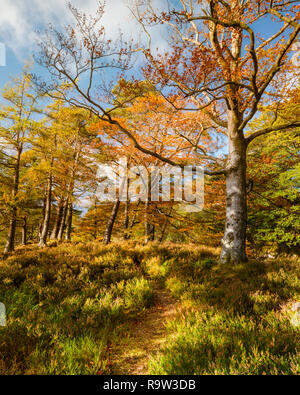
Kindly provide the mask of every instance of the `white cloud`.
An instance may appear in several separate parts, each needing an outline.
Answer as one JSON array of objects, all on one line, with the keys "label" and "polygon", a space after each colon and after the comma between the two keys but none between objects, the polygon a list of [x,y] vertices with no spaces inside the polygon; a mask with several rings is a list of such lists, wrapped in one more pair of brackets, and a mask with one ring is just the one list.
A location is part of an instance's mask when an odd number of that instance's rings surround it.
[{"label": "white cloud", "polygon": [[[21,60],[28,56],[34,49],[35,45],[36,31],[51,22],[57,27],[67,24],[72,18],[71,14],[67,6],[67,0],[0,0],[0,41],[10,48],[17,56]],[[119,28],[128,37],[138,39],[141,32],[141,28],[128,9],[128,0],[106,0],[105,14],[102,21],[106,30],[107,37],[117,39],[119,35]],[[73,0],[72,3],[88,13],[93,14],[97,7],[97,0]],[[164,47],[163,38],[159,31],[154,32],[154,45],[160,47]]]},{"label": "white cloud", "polygon": [[59,11],[63,2],[51,0],[40,2],[37,0],[30,0],[25,2],[21,0],[16,0],[13,2],[10,0],[0,0],[1,13],[0,14],[0,37],[2,42],[9,47],[20,57],[33,48],[35,36],[35,31],[39,24],[47,21],[47,16],[53,20],[53,13],[49,13],[49,8],[53,5],[57,15],[62,15]]}]

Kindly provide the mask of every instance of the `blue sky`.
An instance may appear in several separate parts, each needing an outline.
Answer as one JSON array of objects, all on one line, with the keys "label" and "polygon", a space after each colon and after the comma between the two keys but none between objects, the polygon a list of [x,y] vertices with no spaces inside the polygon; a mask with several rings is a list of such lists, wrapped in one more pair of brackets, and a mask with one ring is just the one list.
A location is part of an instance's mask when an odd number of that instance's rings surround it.
[{"label": "blue sky", "polygon": [[[0,43],[5,44],[6,50],[6,67],[0,67],[0,88],[8,80],[10,75],[15,75],[21,71],[26,59],[30,58],[36,47],[35,41],[36,37],[36,30],[42,28],[50,23],[59,28],[70,21],[71,15],[67,7],[67,1],[63,0],[0,0]],[[125,26],[125,33],[131,37],[135,36],[138,29],[137,23],[131,15],[126,5],[126,0],[106,0],[107,5],[105,16],[103,20],[108,37],[117,38],[119,34],[119,28]],[[72,0],[72,4],[89,13],[93,13],[97,6],[97,0]]]},{"label": "blue sky", "polygon": [[[50,22],[57,28],[61,27],[70,21],[71,17],[65,0],[0,0],[0,43],[4,44],[6,49],[6,67],[0,67],[0,90],[8,80],[10,76],[15,76],[22,71],[25,61],[30,58],[36,49],[35,38],[36,40],[36,30],[41,29]],[[123,31],[126,36],[139,39],[141,32],[141,28],[131,15],[125,4],[132,0],[106,0],[107,5],[106,12],[103,22],[105,27],[108,38],[118,39],[119,35],[119,28]],[[256,24],[255,29],[265,37],[271,36],[274,32],[278,30],[278,23],[274,24],[267,18]],[[96,9],[97,0],[72,0],[72,3],[81,9],[91,13]],[[153,47],[166,48],[166,44],[165,36],[160,29],[155,29],[153,37]],[[35,72],[46,77],[46,71],[35,65]],[[152,0],[161,8],[163,0]]]},{"label": "blue sky", "polygon": [[[35,50],[36,29],[45,26],[50,22],[59,27],[69,21],[71,16],[66,4],[66,0],[0,0],[0,43],[4,43],[6,48],[6,67],[0,67],[0,88],[8,80],[10,75],[15,75],[21,71],[26,58],[28,59]],[[104,23],[108,36],[116,39],[119,33],[118,28],[120,27],[128,36],[137,38],[140,33],[140,29],[136,22],[132,17],[126,5],[129,0],[107,0],[106,12]],[[259,22],[256,27],[258,32],[268,36],[272,34],[278,27],[266,19]],[[97,0],[73,0],[72,3],[89,12],[93,12],[96,8]],[[161,46],[164,40],[156,30],[154,40],[156,45]],[[153,1],[161,6],[161,0]]]},{"label": "blue sky", "polygon": [[[8,80],[10,76],[14,76],[21,72],[26,59],[29,59],[36,50],[36,30],[41,29],[49,23],[51,23],[58,28],[68,23],[71,19],[71,15],[68,9],[66,0],[0,0],[0,43],[4,43],[6,50],[6,67],[0,67],[0,90]],[[134,0],[107,0],[106,12],[103,21],[106,31],[108,37],[114,39],[119,38],[119,28],[123,31],[127,37],[139,38],[141,34],[141,29],[131,14],[127,6],[127,3]],[[264,36],[271,36],[274,32],[278,30],[278,23],[274,24],[267,17],[265,19],[256,24],[256,31],[261,33]],[[89,13],[93,13],[97,6],[97,0],[72,0],[72,4]],[[154,47],[164,48],[167,44],[161,30],[156,29],[154,32],[153,43]],[[156,6],[161,8],[162,4],[166,4],[165,0],[152,0]],[[35,71],[42,75],[46,76],[45,71],[37,66],[35,66]]]}]

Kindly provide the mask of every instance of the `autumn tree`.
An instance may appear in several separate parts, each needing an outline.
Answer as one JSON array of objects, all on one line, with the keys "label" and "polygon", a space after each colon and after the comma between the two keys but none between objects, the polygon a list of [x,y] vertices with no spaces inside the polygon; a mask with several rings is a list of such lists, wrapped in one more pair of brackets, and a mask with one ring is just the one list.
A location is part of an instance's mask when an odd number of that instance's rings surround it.
[{"label": "autumn tree", "polygon": [[[260,136],[299,125],[299,120],[277,122],[277,109],[284,93],[288,94],[290,81],[295,68],[289,55],[293,44],[297,39],[300,30],[299,21],[299,7],[295,1],[271,0],[233,0],[229,1],[219,0],[180,0],[176,6],[170,6],[165,12],[159,13],[152,8],[151,1],[146,1],[146,8],[137,6],[135,12],[149,38],[149,47],[140,48],[147,62],[143,73],[149,81],[175,109],[200,112],[210,119],[212,129],[223,131],[227,138],[228,156],[225,166],[212,155],[198,147],[196,139],[190,139],[190,144],[198,153],[198,157],[214,163],[214,169],[206,168],[206,174],[226,175],[227,201],[225,232],[222,242],[221,262],[246,262],[247,188],[246,169],[247,148],[254,139]],[[116,45],[106,38],[101,23],[105,7],[100,4],[98,13],[91,18],[71,7],[76,22],[63,33],[50,29],[47,39],[41,43],[40,63],[47,67],[52,77],[52,85],[44,88],[52,91],[59,90],[59,79],[65,79],[74,86],[77,95],[65,95],[66,102],[87,109],[101,120],[116,127],[129,138],[134,147],[144,153],[172,165],[181,164],[144,146],[134,132],[115,117],[115,111],[142,94],[134,83],[125,86],[127,93],[120,102],[114,104],[111,86],[106,82],[99,90],[100,80],[96,77],[98,72],[118,70],[122,73],[128,69],[132,45],[119,41]],[[274,121],[270,126],[248,134],[247,126],[259,110],[263,100],[274,102]],[[160,24],[169,28],[169,52],[162,54],[152,53],[151,35],[146,26],[150,24]],[[277,30],[269,36],[257,33],[257,23],[267,21]]]},{"label": "autumn tree", "polygon": [[[71,241],[73,211],[75,202],[81,198],[95,181],[96,171],[96,167],[94,163],[94,155],[90,153],[95,149],[95,133],[89,130],[88,124],[90,120],[89,114],[85,110],[73,108],[64,105],[62,100],[56,100],[46,108],[44,112],[49,122],[48,131],[45,135],[47,145],[39,144],[44,155],[48,152],[51,168],[52,185],[51,200],[51,206],[54,199],[56,202],[56,215],[51,215],[53,224],[50,239],[55,240],[55,239],[62,240],[64,233],[66,240]],[[51,226],[49,219],[47,229],[47,235]]]},{"label": "autumn tree", "polygon": [[[300,193],[299,189],[300,183],[300,128],[296,127],[283,133],[279,131],[257,138],[252,144],[248,154],[248,163],[249,175],[253,184],[249,198],[249,224],[248,235],[253,248],[267,251],[288,252],[299,250],[300,242]],[[281,110],[278,115],[286,120],[300,117],[300,100],[299,89],[295,88],[293,99],[281,104]],[[273,120],[267,105],[260,118],[254,120],[251,124],[253,131],[263,125],[269,125]]]},{"label": "autumn tree", "polygon": [[[259,136],[296,126],[300,122],[296,119],[278,122],[276,115],[282,94],[287,92],[294,69],[289,52],[299,33],[300,28],[298,6],[292,1],[242,1],[238,0],[226,1],[189,1],[181,0],[178,8],[171,8],[166,12],[158,13],[152,8],[151,1],[147,2],[146,14],[141,15],[141,9],[137,7],[137,16],[147,31],[147,24],[159,23],[168,27],[172,32],[174,39],[168,54],[154,56],[150,46],[143,50],[148,61],[148,67],[145,71],[151,81],[157,85],[166,99],[178,107],[168,92],[172,91],[175,99],[187,97],[193,98],[195,108],[205,113],[210,117],[212,125],[225,131],[228,141],[228,159],[224,168],[219,170],[226,176],[227,194],[227,207],[225,233],[222,242],[221,262],[238,262],[246,260],[245,248],[247,216],[246,189],[247,191],[246,164],[247,148],[252,141]],[[274,122],[267,128],[262,128],[249,135],[246,127],[259,110],[263,100],[272,100],[274,104]],[[276,27],[276,32],[267,37],[257,33],[256,25],[263,20]],[[280,22],[279,28],[274,24]]]},{"label": "autumn tree", "polygon": [[1,157],[1,166],[4,166],[8,171],[6,175],[6,179],[9,184],[9,190],[5,203],[9,209],[7,213],[9,219],[8,234],[4,252],[7,253],[14,251],[15,242],[15,238],[18,216],[18,208],[20,205],[20,173],[23,168],[22,158],[24,151],[29,149],[30,145],[28,138],[29,134],[35,129],[36,123],[33,118],[33,114],[37,106],[37,100],[39,95],[34,92],[33,87],[29,73],[29,66],[25,65],[23,74],[11,80],[5,87],[2,95],[5,102],[0,111],[0,127],[1,149],[0,155]]},{"label": "autumn tree", "polygon": [[[191,141],[197,139],[198,147],[205,151],[209,145],[211,151],[217,148],[213,132],[207,123],[207,119],[197,112],[190,112],[188,118],[185,112],[176,111],[172,106],[153,89],[149,89],[149,84],[141,83],[145,90],[143,96],[125,104],[122,109],[115,110],[115,119],[133,133],[141,144],[151,152],[156,152],[159,156],[168,158],[186,165],[200,164],[202,159],[191,145]],[[133,169],[128,175],[127,189],[131,179],[135,178],[135,172],[139,176],[141,192],[148,188],[148,196],[142,200],[141,204],[144,208],[144,225],[146,242],[154,240],[155,228],[159,227],[160,222],[165,223],[167,219],[159,208],[163,200],[165,207],[173,204],[162,199],[162,185],[159,186],[158,201],[152,201],[152,183],[156,177],[154,173],[158,170],[161,182],[168,182],[170,174],[165,174],[164,178],[161,173],[172,172],[172,168],[157,158],[140,152],[136,147],[132,145],[130,139],[117,126],[100,120],[93,126],[103,138],[110,141],[109,145],[111,152],[115,152],[115,160],[121,157],[127,158],[127,167]],[[114,90],[119,101],[130,83],[121,80]],[[125,227],[128,227],[128,217],[126,220],[126,212],[132,201],[132,197],[125,204]],[[116,202],[116,206],[112,213],[111,219],[115,220],[116,212],[120,205]],[[170,195],[171,201],[174,200],[174,188],[171,188],[172,194]],[[111,225],[107,230],[111,235]],[[185,194],[181,193],[181,197],[183,200]],[[135,200],[139,199],[135,196]]]}]

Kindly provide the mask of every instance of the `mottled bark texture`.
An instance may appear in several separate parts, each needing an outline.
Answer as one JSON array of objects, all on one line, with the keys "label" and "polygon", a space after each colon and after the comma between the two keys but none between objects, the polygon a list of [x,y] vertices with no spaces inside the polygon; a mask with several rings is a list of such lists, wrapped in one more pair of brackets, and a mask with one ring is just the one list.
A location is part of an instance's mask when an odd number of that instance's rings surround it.
[{"label": "mottled bark texture", "polygon": [[229,112],[228,119],[229,157],[228,170],[226,176],[226,219],[224,236],[222,240],[222,251],[220,257],[222,263],[237,263],[247,261],[246,252],[246,238],[247,216],[247,212],[246,173],[246,143],[242,132],[238,130],[238,118],[233,112]]}]

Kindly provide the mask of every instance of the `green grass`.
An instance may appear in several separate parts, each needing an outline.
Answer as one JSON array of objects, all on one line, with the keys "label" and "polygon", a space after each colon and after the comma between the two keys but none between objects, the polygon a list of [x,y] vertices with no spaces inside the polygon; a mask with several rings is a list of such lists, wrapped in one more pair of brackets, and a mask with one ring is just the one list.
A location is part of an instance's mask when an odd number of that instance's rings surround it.
[{"label": "green grass", "polygon": [[254,375],[269,374],[300,374],[300,338],[299,328],[292,326],[290,307],[294,301],[300,300],[299,260],[286,259],[269,262],[252,262],[234,267],[221,265],[212,259],[196,260],[180,257],[167,262],[163,267],[166,285],[175,296],[181,299],[187,309],[180,319],[169,324],[170,338],[166,346],[156,358],[151,360],[149,371],[153,374],[248,374]]},{"label": "green grass", "polygon": [[264,262],[257,261],[235,267],[217,264],[218,251],[210,248],[166,243],[161,245],[155,243],[145,246],[130,242],[105,246],[100,243],[65,244],[40,250],[34,246],[19,250],[7,260],[0,261],[0,301],[7,306],[7,325],[0,328],[0,374],[109,374],[111,370],[111,354],[114,344],[128,333],[129,324],[139,317],[142,311],[153,305],[153,284],[158,281],[166,286],[172,294],[181,300],[183,307],[181,315],[175,321],[168,324],[169,337],[159,355],[150,359],[150,373],[157,374],[299,374],[299,329],[291,324],[290,306],[300,299],[299,260],[288,258]]},{"label": "green grass", "polygon": [[152,305],[153,293],[150,281],[144,278],[140,269],[123,246],[105,247],[99,244],[87,245],[64,245],[60,247],[41,250],[20,251],[14,256],[0,263],[0,301],[6,305],[7,313],[7,327],[0,327],[0,374],[100,374],[109,372],[109,363],[106,352],[107,346],[121,330],[123,324],[137,316],[140,311]]}]

